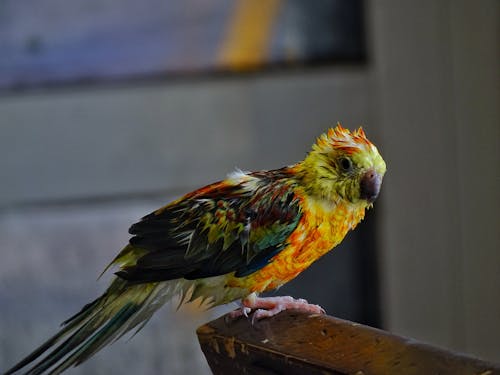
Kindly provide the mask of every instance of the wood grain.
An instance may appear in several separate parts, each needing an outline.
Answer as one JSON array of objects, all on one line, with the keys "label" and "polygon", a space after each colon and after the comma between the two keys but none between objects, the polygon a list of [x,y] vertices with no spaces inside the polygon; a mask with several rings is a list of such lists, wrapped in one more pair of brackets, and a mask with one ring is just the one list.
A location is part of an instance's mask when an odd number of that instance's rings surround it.
[{"label": "wood grain", "polygon": [[309,315],[293,311],[282,313],[270,319],[261,320],[252,325],[251,320],[243,318],[232,320],[225,316],[199,327],[197,333],[201,347],[214,374],[254,373],[265,374],[354,374],[358,375],[405,374],[430,374],[453,375],[466,374],[489,375],[500,374],[500,365],[483,361],[467,355],[445,350],[366,326],[324,315]]}]

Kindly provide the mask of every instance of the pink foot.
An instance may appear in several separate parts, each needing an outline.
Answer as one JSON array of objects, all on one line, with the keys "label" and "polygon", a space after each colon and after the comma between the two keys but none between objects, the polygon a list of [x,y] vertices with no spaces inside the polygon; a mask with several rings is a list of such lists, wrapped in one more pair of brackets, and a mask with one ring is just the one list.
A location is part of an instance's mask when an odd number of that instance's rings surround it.
[{"label": "pink foot", "polygon": [[242,300],[242,307],[230,313],[230,318],[236,318],[242,316],[248,317],[249,313],[254,309],[254,313],[252,318],[252,322],[259,319],[271,317],[283,311],[292,309],[314,314],[324,314],[325,310],[318,305],[310,304],[304,299],[295,299],[289,296],[273,297],[266,297],[264,298],[258,297],[254,292]]}]

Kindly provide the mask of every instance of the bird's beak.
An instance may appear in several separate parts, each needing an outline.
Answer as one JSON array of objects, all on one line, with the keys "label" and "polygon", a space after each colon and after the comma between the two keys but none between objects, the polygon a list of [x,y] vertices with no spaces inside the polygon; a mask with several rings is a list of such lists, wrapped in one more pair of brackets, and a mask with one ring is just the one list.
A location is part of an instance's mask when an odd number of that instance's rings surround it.
[{"label": "bird's beak", "polygon": [[360,198],[364,199],[370,203],[372,203],[375,201],[379,194],[382,181],[382,178],[375,170],[371,169],[364,173],[365,174],[361,177],[360,186]]}]

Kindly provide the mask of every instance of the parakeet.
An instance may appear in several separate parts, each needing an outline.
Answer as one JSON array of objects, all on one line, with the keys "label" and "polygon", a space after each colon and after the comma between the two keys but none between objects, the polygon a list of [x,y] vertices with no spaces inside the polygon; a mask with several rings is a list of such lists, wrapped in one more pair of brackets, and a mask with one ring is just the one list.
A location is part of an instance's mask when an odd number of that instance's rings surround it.
[{"label": "parakeet", "polygon": [[60,331],[5,374],[10,374],[28,365],[50,349],[49,353],[29,370],[27,374],[39,374],[45,371],[60,373],[69,367],[81,364],[104,346],[134,328],[140,329],[160,307],[175,296],[180,296],[184,302],[201,298],[212,307],[241,299],[241,308],[232,313],[233,318],[253,312],[253,319],[269,317],[289,308],[299,309],[313,313],[323,313],[322,307],[289,297],[258,297],[259,293],[275,289],[293,279],[319,258],[340,243],[347,233],[356,227],[378,196],[386,166],[376,147],[367,139],[362,127],[352,132],[338,124],[319,137],[303,161],[280,169],[254,172],[236,171],[223,180],[191,192],[144,217],[130,228],[131,240],[109,265],[119,267],[115,277],[103,295],[87,305],[78,313],[64,322]]}]

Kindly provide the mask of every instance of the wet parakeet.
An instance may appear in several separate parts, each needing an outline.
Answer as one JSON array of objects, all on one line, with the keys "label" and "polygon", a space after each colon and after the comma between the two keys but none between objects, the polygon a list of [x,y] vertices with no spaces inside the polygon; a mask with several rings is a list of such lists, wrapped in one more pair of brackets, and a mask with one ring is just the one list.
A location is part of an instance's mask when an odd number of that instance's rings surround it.
[{"label": "wet parakeet", "polygon": [[6,373],[10,374],[26,366],[48,351],[50,352],[29,370],[28,374],[38,374],[47,371],[57,373],[86,360],[107,344],[134,328],[141,328],[160,307],[175,296],[180,296],[186,302],[201,298],[212,307],[241,299],[241,308],[232,313],[233,318],[252,313],[253,320],[268,317],[290,308],[300,309],[313,313],[323,313],[322,307],[289,297],[258,297],[259,293],[276,289],[294,278],[319,258],[340,243],[349,230],[354,229],[378,196],[386,166],[376,147],[367,139],[362,128],[351,132],[339,124],[319,137],[303,161],[275,170],[252,172],[235,171],[225,179],[191,192],[144,217],[130,228],[131,240],[109,265],[119,269],[106,292],[65,322],[59,332]]}]

